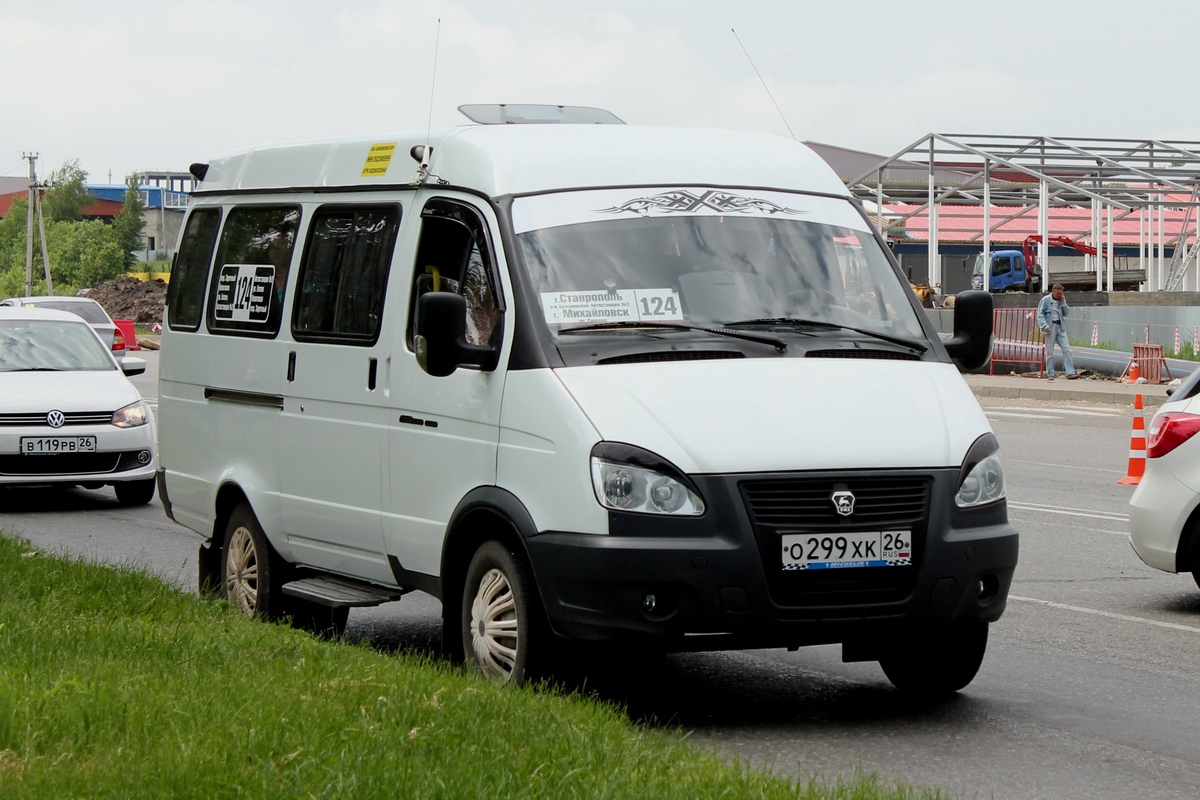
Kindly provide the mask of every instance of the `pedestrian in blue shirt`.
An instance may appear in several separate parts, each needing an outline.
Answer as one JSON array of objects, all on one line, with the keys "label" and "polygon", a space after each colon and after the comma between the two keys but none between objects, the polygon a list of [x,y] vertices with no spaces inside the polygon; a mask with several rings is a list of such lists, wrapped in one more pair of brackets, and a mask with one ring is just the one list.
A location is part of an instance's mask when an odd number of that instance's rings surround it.
[{"label": "pedestrian in blue shirt", "polygon": [[1055,376],[1054,351],[1055,343],[1061,348],[1064,368],[1068,380],[1076,379],[1078,375],[1075,369],[1068,339],[1064,330],[1065,319],[1071,310],[1065,298],[1064,287],[1060,284],[1054,284],[1048,294],[1042,297],[1037,309],[1037,323],[1045,338],[1045,372],[1048,380],[1054,380]]}]

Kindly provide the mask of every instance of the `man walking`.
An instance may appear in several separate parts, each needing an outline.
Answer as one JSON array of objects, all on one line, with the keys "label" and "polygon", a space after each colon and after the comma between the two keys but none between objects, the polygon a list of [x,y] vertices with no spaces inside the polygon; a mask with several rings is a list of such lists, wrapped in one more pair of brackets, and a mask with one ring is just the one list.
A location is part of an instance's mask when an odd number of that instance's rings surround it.
[{"label": "man walking", "polygon": [[1065,317],[1069,314],[1070,308],[1065,298],[1064,287],[1060,284],[1054,284],[1049,294],[1043,296],[1039,304],[1037,314],[1037,323],[1045,338],[1045,372],[1048,380],[1055,380],[1055,368],[1053,354],[1055,343],[1061,348],[1064,368],[1068,381],[1077,378],[1069,343],[1064,328]]}]

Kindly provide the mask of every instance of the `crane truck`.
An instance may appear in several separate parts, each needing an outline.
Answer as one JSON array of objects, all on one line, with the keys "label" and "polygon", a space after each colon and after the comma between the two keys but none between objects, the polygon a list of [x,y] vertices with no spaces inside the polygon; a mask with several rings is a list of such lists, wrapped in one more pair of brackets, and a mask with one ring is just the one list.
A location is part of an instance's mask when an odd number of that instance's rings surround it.
[{"label": "crane truck", "polygon": [[[1020,250],[1012,249],[992,251],[989,260],[985,252],[976,256],[972,279],[972,288],[983,289],[987,281],[987,289],[992,292],[1022,291],[1037,294],[1043,287],[1044,270],[1038,268],[1037,247],[1044,237],[1034,234],[1025,239]],[[1050,276],[1053,283],[1059,283],[1070,289],[1094,290],[1096,286],[1096,272],[1081,271],[1056,273]],[[1136,290],[1145,277],[1144,270],[1117,270],[1114,274],[1114,290]],[[1065,236],[1053,235],[1047,237],[1047,246],[1068,248],[1087,255],[1097,255],[1097,249]]]}]

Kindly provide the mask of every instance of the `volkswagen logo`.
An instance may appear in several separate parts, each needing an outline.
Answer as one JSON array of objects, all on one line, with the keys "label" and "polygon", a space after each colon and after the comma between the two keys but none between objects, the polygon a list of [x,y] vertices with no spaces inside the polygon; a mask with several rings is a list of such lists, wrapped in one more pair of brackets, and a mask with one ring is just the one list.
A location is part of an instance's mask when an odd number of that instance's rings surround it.
[{"label": "volkswagen logo", "polygon": [[855,497],[852,492],[843,490],[844,491],[834,491],[830,498],[833,503],[838,514],[845,517],[852,516],[854,509]]},{"label": "volkswagen logo", "polygon": [[47,424],[52,428],[61,428],[65,422],[65,415],[60,410],[52,410],[47,414],[46,419]]}]

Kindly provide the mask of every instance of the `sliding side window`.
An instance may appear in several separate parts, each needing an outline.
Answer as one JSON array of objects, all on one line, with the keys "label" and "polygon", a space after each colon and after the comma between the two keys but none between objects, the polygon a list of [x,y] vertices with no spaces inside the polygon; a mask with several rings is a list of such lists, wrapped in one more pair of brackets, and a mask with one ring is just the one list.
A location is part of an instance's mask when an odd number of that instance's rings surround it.
[{"label": "sliding side window", "polygon": [[388,274],[400,219],[400,208],[393,207],[328,207],[317,211],[310,226],[301,272],[298,281],[292,328],[294,338],[299,341],[322,341],[369,345],[378,339]]},{"label": "sliding side window", "polygon": [[205,288],[220,225],[221,213],[220,208],[201,208],[193,211],[188,220],[172,270],[167,302],[168,309],[167,320],[171,330],[196,331],[199,327],[203,314]]},{"label": "sliding side window", "polygon": [[242,206],[230,211],[223,229],[209,292],[208,327],[212,332],[273,338],[279,330],[294,245],[300,218],[300,209],[296,206]]}]

